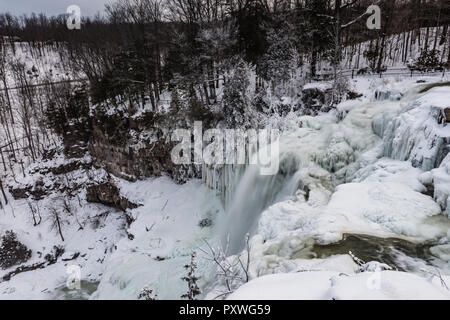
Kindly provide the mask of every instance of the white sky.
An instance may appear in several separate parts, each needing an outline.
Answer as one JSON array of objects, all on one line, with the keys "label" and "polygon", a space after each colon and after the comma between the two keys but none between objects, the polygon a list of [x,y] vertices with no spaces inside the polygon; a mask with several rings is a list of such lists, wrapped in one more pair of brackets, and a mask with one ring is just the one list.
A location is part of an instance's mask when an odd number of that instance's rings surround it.
[{"label": "white sky", "polygon": [[33,12],[38,13],[44,13],[48,15],[56,15],[66,13],[67,6],[74,5],[78,5],[81,9],[82,16],[93,16],[98,12],[103,12],[105,3],[114,2],[111,0],[0,0],[0,13],[9,12],[15,15],[27,14],[28,15]]}]

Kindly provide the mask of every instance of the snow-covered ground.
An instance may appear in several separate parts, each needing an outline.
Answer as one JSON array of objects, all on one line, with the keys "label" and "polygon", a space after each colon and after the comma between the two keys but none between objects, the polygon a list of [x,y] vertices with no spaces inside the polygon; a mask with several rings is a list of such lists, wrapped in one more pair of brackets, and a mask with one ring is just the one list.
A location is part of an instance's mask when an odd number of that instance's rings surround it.
[{"label": "snow-covered ground", "polygon": [[[12,201],[12,204],[3,211],[0,226],[0,234],[7,230],[14,229],[20,241],[33,251],[32,257],[25,265],[29,265],[43,261],[43,256],[52,250],[53,246],[59,245],[65,248],[66,253],[57,263],[42,269],[21,273],[6,281],[0,282],[1,299],[54,299],[87,298],[96,290],[92,298],[105,299],[136,299],[143,288],[147,286],[152,288],[160,299],[179,298],[187,291],[187,284],[180,279],[185,275],[184,265],[189,262],[192,250],[203,244],[203,239],[211,238],[211,225],[200,226],[202,220],[214,221],[218,214],[222,214],[223,209],[218,198],[197,180],[191,181],[184,185],[178,185],[165,176],[133,183],[122,181],[117,181],[124,195],[142,206],[132,211],[134,221],[130,228],[127,228],[125,213],[99,204],[86,203],[84,194],[80,194],[81,207],[76,205],[77,199],[70,202],[73,210],[71,217],[64,222],[63,231],[64,241],[62,241],[57,231],[51,228],[51,221],[47,214],[53,206],[62,207],[61,199],[55,196],[43,200],[39,208],[44,220],[38,226],[33,227],[28,205],[26,200]],[[68,268],[73,265],[81,267],[81,290],[67,290]],[[202,260],[199,265],[204,266],[205,272],[210,272],[210,264]],[[79,253],[77,258],[64,262],[65,257],[70,257],[75,253]],[[2,276],[15,269],[16,266],[1,272]]]},{"label": "snow-covered ground", "polygon": [[[427,279],[408,273],[390,271],[368,272],[350,275],[331,271],[318,271],[316,272],[305,272],[271,275],[262,277],[252,281],[238,289],[235,293],[229,296],[229,300],[338,300],[445,300],[450,299],[449,290],[442,286],[439,279],[435,277]],[[446,282],[450,282],[450,277],[444,277]]]}]

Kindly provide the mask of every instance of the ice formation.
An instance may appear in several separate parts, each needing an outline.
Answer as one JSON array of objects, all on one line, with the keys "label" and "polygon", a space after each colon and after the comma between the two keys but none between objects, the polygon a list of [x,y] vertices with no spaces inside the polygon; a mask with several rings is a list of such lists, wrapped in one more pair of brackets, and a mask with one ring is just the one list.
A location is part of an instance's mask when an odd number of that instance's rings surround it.
[{"label": "ice formation", "polygon": [[[380,300],[403,299],[408,300],[415,299],[434,300],[450,299],[449,291],[441,286],[438,279],[429,280],[412,274],[392,271],[384,271],[376,273],[368,272],[350,276],[342,273],[327,271],[309,272],[271,275],[259,278],[243,286],[230,296],[228,300],[247,300],[251,299],[260,300],[345,300]],[[444,277],[448,283],[450,277]]]}]

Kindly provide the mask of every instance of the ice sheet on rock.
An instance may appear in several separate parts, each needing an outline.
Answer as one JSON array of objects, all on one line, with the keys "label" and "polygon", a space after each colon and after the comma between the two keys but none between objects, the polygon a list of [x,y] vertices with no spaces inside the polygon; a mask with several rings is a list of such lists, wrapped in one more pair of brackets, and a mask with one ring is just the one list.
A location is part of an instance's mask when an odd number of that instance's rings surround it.
[{"label": "ice sheet on rock", "polygon": [[439,87],[432,89],[409,103],[405,110],[399,116],[389,120],[385,118],[382,120],[384,147],[384,155],[394,159],[403,161],[408,160],[412,162],[413,166],[428,171],[439,166],[441,162],[449,151],[448,145],[450,144],[450,127],[443,124],[439,124],[433,109],[437,107],[440,108],[446,104],[441,100],[448,100],[450,96],[450,87]]}]

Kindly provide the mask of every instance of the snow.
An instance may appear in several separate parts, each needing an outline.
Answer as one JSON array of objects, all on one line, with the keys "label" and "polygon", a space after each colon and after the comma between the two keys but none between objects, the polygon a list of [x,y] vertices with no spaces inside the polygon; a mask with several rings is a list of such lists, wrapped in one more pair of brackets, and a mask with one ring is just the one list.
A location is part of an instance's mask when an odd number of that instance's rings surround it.
[{"label": "snow", "polygon": [[[8,194],[10,203],[0,214],[0,234],[13,228],[19,239],[34,252],[28,264],[39,262],[56,245],[64,245],[66,252],[57,263],[42,269],[18,274],[9,281],[0,282],[1,299],[60,299],[72,297],[98,299],[136,299],[140,291],[147,286],[157,294],[159,299],[177,299],[186,292],[187,284],[180,279],[185,275],[184,265],[189,262],[191,252],[204,245],[203,239],[219,243],[229,234],[233,235],[231,254],[242,254],[245,234],[251,232],[251,281],[232,294],[230,299],[412,299],[425,298],[448,299],[449,295],[437,279],[427,280],[423,274],[381,271],[381,289],[373,290],[366,285],[373,272],[358,272],[360,267],[347,255],[335,255],[321,259],[308,257],[312,246],[330,244],[342,240],[344,234],[363,234],[384,238],[393,237],[417,243],[428,241],[438,242],[429,249],[437,260],[430,262],[399,254],[396,262],[419,269],[436,265],[450,284],[450,220],[440,213],[450,216],[450,156],[445,154],[450,137],[450,126],[437,123],[437,112],[449,106],[450,86],[436,87],[424,93],[418,93],[426,85],[417,85],[418,81],[429,83],[447,81],[450,75],[410,77],[358,77],[350,81],[350,89],[363,95],[358,99],[341,103],[335,111],[315,117],[303,116],[291,113],[285,118],[274,116],[263,121],[266,126],[284,129],[280,153],[281,172],[278,176],[261,178],[257,167],[241,167],[203,168],[203,181],[193,180],[178,186],[166,176],[132,183],[116,179],[123,195],[142,206],[127,212],[135,221],[128,228],[125,213],[104,206],[85,202],[85,190],[69,201],[74,211],[63,231],[66,241],[60,239],[47,216],[52,207],[62,208],[60,189],[44,200],[31,202],[40,207],[45,218],[40,225],[33,227],[27,200],[15,200]],[[43,172],[69,162],[62,155],[51,161],[42,161],[27,168],[25,178],[20,175],[7,181],[7,185],[32,185],[41,178],[46,187],[60,181],[63,186],[67,178]],[[39,74],[33,81],[38,82],[44,75],[56,80],[65,78],[64,65],[55,68],[59,58],[53,53],[47,53],[42,61],[24,45],[19,46],[16,57],[24,61],[30,70],[35,63]],[[205,298],[212,298],[222,289],[216,279],[214,265],[199,256],[199,275]],[[82,291],[79,296],[65,288],[68,265],[79,265],[82,272]],[[89,177],[80,169],[68,175],[71,185],[103,180],[107,174],[102,170],[95,170]],[[305,85],[304,89],[328,90],[331,83],[319,82]],[[108,114],[119,112],[128,117],[128,105],[124,104],[107,110]],[[202,219],[210,219],[214,226],[202,228],[198,225]],[[164,92],[162,109],[167,112],[170,97]],[[147,104],[131,117],[137,117],[152,108]],[[433,197],[422,194],[431,186],[435,187]],[[282,103],[292,103],[295,99],[281,96]],[[93,160],[87,157],[79,161],[87,165]],[[153,139],[136,135],[137,146],[142,139]],[[0,272],[1,277],[14,267]],[[364,271],[373,271],[373,263]],[[85,227],[80,230],[78,221]]]},{"label": "snow", "polygon": [[[389,51],[389,54],[384,55],[382,63],[385,66],[389,69],[394,69],[390,72],[391,76],[396,73],[398,76],[409,77],[409,70],[405,68],[404,58],[407,63],[418,58],[424,46],[424,42],[420,40],[425,38],[428,31],[430,38],[428,39],[439,39],[435,36],[437,31],[440,35],[443,32],[442,27],[437,28],[424,28],[420,29],[421,35],[415,38],[410,44],[410,46],[406,52],[406,57],[402,57],[403,53],[401,47],[407,36],[409,37],[408,33],[397,34],[386,37],[385,42],[386,52]],[[370,62],[365,55],[364,52],[374,45],[371,40],[363,43],[344,48],[343,55],[344,59],[341,65],[345,69],[359,69],[370,66]],[[441,54],[448,54],[449,47],[444,43],[437,42],[435,47]],[[429,45],[434,46],[434,40],[430,40]]]},{"label": "snow", "polygon": [[[328,215],[340,218],[342,224],[340,229],[348,233],[359,234],[375,234],[381,236],[385,236],[389,233],[413,237],[428,237],[432,238],[436,236],[432,227],[421,230],[427,217],[430,217],[441,213],[440,207],[429,197],[419,193],[402,184],[396,183],[391,183],[366,182],[362,183],[352,183],[339,186],[333,195],[326,209]],[[440,234],[439,228],[436,233]]]},{"label": "snow", "polygon": [[424,185],[428,184],[430,177],[426,176],[428,172],[423,173],[423,171],[412,166],[410,162],[394,160],[389,158],[381,158],[381,159],[372,164],[365,166],[355,173],[353,182],[360,182],[364,181],[369,182],[396,182],[408,186],[418,192],[425,192],[426,190]]},{"label": "snow", "polygon": [[366,183],[346,184],[339,186],[326,206],[316,206],[310,203],[290,201],[275,204],[263,212],[259,221],[258,234],[262,236],[265,243],[261,250],[265,254],[276,255],[289,258],[303,247],[309,245],[311,241],[323,244],[333,243],[341,240],[344,234],[366,234],[381,237],[397,237],[430,239],[447,233],[445,228],[428,221],[428,218],[441,212],[439,206],[430,198],[414,191],[405,185],[394,183]]},{"label": "snow", "polygon": [[[76,213],[85,226],[83,230],[79,230],[79,226],[72,219],[70,225],[65,225],[63,232],[66,241],[62,242],[57,233],[52,229],[46,215],[40,225],[30,228],[32,224],[26,201],[16,201],[14,208],[14,218],[10,207],[3,212],[0,224],[0,235],[6,230],[13,229],[18,235],[19,240],[32,250],[32,258],[24,264],[28,265],[44,261],[44,256],[52,250],[53,246],[58,245],[65,247],[66,253],[60,258],[56,264],[48,266],[42,269],[21,273],[13,277],[8,281],[0,282],[0,293],[2,299],[52,299],[60,294],[60,289],[65,287],[68,276],[67,267],[71,265],[80,266],[82,279],[87,284],[97,281],[103,272],[105,258],[114,247],[114,243],[124,236],[123,232],[125,224],[124,218],[122,214],[106,208],[100,205],[86,204]],[[100,219],[101,225],[95,228],[89,223],[100,211],[104,214]],[[57,199],[53,197],[41,207],[41,213],[45,214],[52,202],[56,203]],[[0,277],[13,270],[18,266],[5,270],[1,270]],[[74,253],[80,253],[75,260],[63,261],[68,258],[72,258]]]},{"label": "snow", "polygon": [[[258,278],[246,284],[229,296],[227,300],[450,300],[450,291],[441,286],[440,281],[436,278],[429,280],[412,274],[391,271],[367,272],[349,275],[330,271],[321,271],[317,272],[306,272],[270,275]],[[450,276],[444,278],[447,284],[450,280]]]}]

